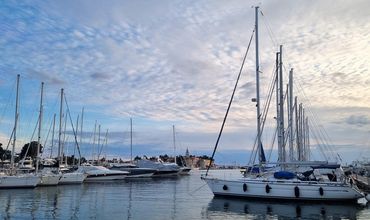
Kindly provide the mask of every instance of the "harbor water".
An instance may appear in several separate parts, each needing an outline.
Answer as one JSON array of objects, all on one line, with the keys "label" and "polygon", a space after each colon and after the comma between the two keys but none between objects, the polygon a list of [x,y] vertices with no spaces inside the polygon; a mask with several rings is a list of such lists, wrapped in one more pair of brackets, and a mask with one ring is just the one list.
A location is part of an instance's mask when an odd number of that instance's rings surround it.
[{"label": "harbor water", "polygon": [[[214,198],[207,185],[200,179],[201,171],[192,171],[191,175],[171,178],[157,178],[137,179],[100,183],[87,183],[80,185],[66,185],[50,187],[39,187],[32,189],[0,190],[0,218],[7,219],[297,219],[370,219],[370,210],[366,204],[333,204],[259,201],[222,198]],[[238,170],[228,171],[217,170],[212,173],[221,177],[228,175],[240,175]]]}]

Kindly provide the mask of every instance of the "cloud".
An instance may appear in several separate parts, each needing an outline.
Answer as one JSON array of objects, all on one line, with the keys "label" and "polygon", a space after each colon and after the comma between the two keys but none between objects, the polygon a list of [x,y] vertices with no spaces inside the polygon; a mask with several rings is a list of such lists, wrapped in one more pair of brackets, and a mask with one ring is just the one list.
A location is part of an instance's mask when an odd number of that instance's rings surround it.
[{"label": "cloud", "polygon": [[368,116],[364,115],[351,115],[345,119],[345,123],[349,124],[350,125],[364,126],[370,124],[370,118],[369,120]]}]

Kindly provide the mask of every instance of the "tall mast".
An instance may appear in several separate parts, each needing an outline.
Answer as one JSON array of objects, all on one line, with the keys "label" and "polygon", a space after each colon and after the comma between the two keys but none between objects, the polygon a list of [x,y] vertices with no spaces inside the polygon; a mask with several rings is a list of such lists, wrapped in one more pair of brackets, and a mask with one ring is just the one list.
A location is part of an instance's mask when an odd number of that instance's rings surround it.
[{"label": "tall mast", "polygon": [[132,118],[130,118],[130,160],[131,164],[133,160],[132,159],[132,140],[133,142],[132,137],[133,130],[132,123]]},{"label": "tall mast", "polygon": [[297,160],[300,161],[301,157],[300,159],[299,144],[300,146],[299,141],[299,122],[298,105],[297,96],[295,96],[294,106],[295,114],[295,126],[296,130],[295,134],[296,138],[295,137],[296,141],[297,155]]},{"label": "tall mast", "polygon": [[299,104],[298,116],[299,114],[298,119],[299,117],[298,122],[299,127],[298,130],[298,140],[299,138],[298,147],[299,157],[299,161],[303,161],[303,151],[302,147],[303,149],[302,142],[302,112],[303,112],[302,109],[302,103]]},{"label": "tall mast", "polygon": [[[78,145],[82,146],[82,142],[83,130],[83,124],[84,110],[84,106],[82,109],[81,118],[80,133],[80,144]],[[81,154],[78,160],[78,165],[80,165],[81,161]]]},{"label": "tall mast", "polygon": [[101,126],[99,123],[98,128],[98,133],[97,148],[97,164],[99,164],[99,155],[100,141],[101,130]]},{"label": "tall mast", "polygon": [[279,129],[280,127],[280,146],[282,154],[282,162],[286,162],[285,142],[284,122],[284,100],[283,81],[283,74],[282,51],[282,45],[280,45],[279,60],[279,91],[279,106],[280,110],[279,112],[280,116],[279,118],[280,124]]},{"label": "tall mast", "polygon": [[14,160],[15,152],[16,138],[17,124],[19,113],[18,114],[19,97],[19,90],[20,76],[18,73],[17,78],[16,94],[16,98],[15,115],[14,129],[13,136],[13,143],[12,147],[11,162],[11,167],[13,170],[14,166]]},{"label": "tall mast", "polygon": [[[64,124],[63,124],[64,126],[63,131],[62,135],[63,133],[63,140],[61,146],[62,162],[61,160],[62,164],[64,161],[67,166],[68,149],[66,149],[66,153],[64,153],[64,150],[66,146],[66,128],[68,120],[67,113],[66,114],[64,120]],[[69,111],[67,108],[67,112]]]},{"label": "tall mast", "polygon": [[64,89],[62,87],[61,92],[60,106],[59,119],[59,125],[58,142],[58,159],[59,165],[60,165],[62,161],[61,148],[62,129],[62,125],[63,109],[63,93]]},{"label": "tall mast", "polygon": [[306,109],[302,108],[302,120],[301,118],[302,126],[302,134],[301,132],[302,138],[302,145],[303,159],[305,162],[306,158],[306,133],[305,129],[306,131],[305,118],[305,110]]},{"label": "tall mast", "polygon": [[73,159],[72,163],[74,167],[75,165],[75,160],[76,154],[75,156],[76,150],[77,146],[78,148],[78,143],[77,138],[79,126],[79,116],[78,114],[76,121],[76,131],[75,138],[76,142],[75,140],[75,145],[73,153]]},{"label": "tall mast", "polygon": [[278,161],[281,162],[282,162],[282,156],[281,139],[281,132],[280,125],[281,127],[280,120],[280,116],[279,99],[280,99],[279,92],[279,52],[277,52],[276,55],[276,67],[275,76],[276,94],[276,113],[277,131],[278,150]]},{"label": "tall mast", "polygon": [[173,139],[174,153],[174,158],[175,164],[177,164],[176,153],[176,146],[175,131],[175,127],[173,124]]},{"label": "tall mast", "polygon": [[257,146],[259,162],[259,166],[261,166],[262,160],[261,155],[262,157],[261,149],[262,151],[261,134],[261,128],[260,123],[261,125],[260,118],[260,103],[259,84],[259,57],[258,38],[258,18],[259,6],[255,7],[255,40],[256,60],[256,94],[257,120]]},{"label": "tall mast", "polygon": [[54,114],[53,117],[53,121],[52,136],[52,140],[50,154],[50,158],[52,158],[53,149],[54,145],[54,140],[55,126],[56,118],[56,114]]},{"label": "tall mast", "polygon": [[306,117],[306,136],[305,134],[306,138],[306,160],[309,161],[310,159],[310,148],[309,133],[309,128],[308,117]]},{"label": "tall mast", "polygon": [[289,75],[289,103],[288,110],[289,114],[288,116],[288,120],[289,126],[288,124],[289,130],[289,157],[290,161],[292,161],[294,160],[293,151],[293,114],[293,68],[291,68]]},{"label": "tall mast", "polygon": [[94,150],[95,151],[96,134],[97,122],[95,119],[94,129],[93,138],[92,153],[92,162],[94,162],[95,157],[94,152],[95,154]]},{"label": "tall mast", "polygon": [[39,153],[40,151],[41,132],[42,121],[43,107],[43,92],[44,82],[42,82],[41,85],[40,105],[39,112],[39,116],[38,137],[37,150],[36,167],[36,173],[37,173],[39,169],[40,157]]}]

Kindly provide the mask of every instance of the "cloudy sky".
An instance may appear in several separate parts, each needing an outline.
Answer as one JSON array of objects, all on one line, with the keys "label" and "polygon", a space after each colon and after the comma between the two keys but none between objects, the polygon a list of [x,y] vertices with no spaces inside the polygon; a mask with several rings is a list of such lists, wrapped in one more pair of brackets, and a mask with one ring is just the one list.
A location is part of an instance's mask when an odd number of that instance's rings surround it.
[{"label": "cloudy sky", "polygon": [[[133,117],[134,129],[134,154],[156,155],[165,153],[172,154],[172,125],[176,125],[178,151],[183,152],[188,148],[192,154],[211,154],[253,27],[254,19],[254,5],[259,5],[264,15],[260,17],[260,47],[262,99],[266,100],[266,93],[272,75],[275,53],[279,45],[283,44],[285,75],[290,68],[294,68],[296,94],[311,114],[317,129],[325,129],[332,147],[346,161],[370,157],[370,63],[370,4],[367,0],[343,1],[292,1],[117,1],[3,1],[0,5],[0,139],[3,146],[7,144],[14,123],[15,85],[17,74],[21,74],[20,103],[20,121],[17,144],[18,148],[30,141],[37,122],[41,80],[45,82],[42,140],[49,146],[51,134],[47,137],[54,113],[59,113],[59,90],[64,87],[74,124],[81,115],[81,108],[85,107],[82,152],[87,158],[93,153],[92,144],[95,120],[101,126],[102,140],[108,128],[108,144],[103,151],[107,155],[129,157],[129,118]],[[250,100],[255,97],[254,50],[252,45],[219,148],[217,159],[222,163],[244,163],[247,159],[255,137],[255,106]],[[264,146],[271,142],[271,132],[265,131]],[[74,147],[66,146],[70,154]],[[73,142],[72,137],[67,137],[67,142]],[[72,131],[68,121],[67,130]]]}]

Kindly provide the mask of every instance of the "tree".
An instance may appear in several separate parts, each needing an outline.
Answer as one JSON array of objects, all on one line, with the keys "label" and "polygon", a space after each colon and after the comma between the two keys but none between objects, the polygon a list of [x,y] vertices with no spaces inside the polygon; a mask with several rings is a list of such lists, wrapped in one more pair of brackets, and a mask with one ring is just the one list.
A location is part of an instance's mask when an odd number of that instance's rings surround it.
[{"label": "tree", "polygon": [[[33,141],[30,143],[28,143],[23,146],[20,154],[19,156],[22,160],[25,157],[32,157],[30,158],[35,159],[37,156],[37,149],[38,143],[37,141]],[[39,153],[43,152],[42,151],[43,147],[40,143],[40,149]]]},{"label": "tree", "polygon": [[11,151],[9,150],[4,150],[2,147],[2,143],[0,143],[0,159],[3,160],[9,160],[11,157]]}]

